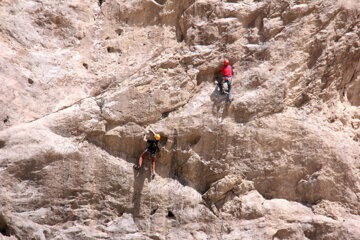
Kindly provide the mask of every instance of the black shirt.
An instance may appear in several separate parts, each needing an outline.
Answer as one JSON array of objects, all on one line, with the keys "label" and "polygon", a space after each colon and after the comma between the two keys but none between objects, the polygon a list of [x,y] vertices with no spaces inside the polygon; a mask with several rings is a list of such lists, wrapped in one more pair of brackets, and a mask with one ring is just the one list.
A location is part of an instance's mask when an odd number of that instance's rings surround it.
[{"label": "black shirt", "polygon": [[158,141],[156,140],[147,140],[147,143],[150,145],[147,147],[150,152],[154,154],[154,152],[155,154],[158,149],[159,151],[158,145]]}]

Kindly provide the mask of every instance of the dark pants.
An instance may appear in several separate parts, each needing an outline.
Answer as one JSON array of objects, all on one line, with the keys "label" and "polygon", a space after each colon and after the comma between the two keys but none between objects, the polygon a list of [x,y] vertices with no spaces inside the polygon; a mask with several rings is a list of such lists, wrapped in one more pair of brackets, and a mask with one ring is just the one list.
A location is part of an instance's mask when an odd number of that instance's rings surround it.
[{"label": "dark pants", "polygon": [[228,87],[228,98],[230,101],[232,96],[231,91],[231,85],[232,77],[223,77],[222,79],[218,81],[218,84],[220,92],[221,92],[225,91],[223,89],[223,82],[226,82]]}]

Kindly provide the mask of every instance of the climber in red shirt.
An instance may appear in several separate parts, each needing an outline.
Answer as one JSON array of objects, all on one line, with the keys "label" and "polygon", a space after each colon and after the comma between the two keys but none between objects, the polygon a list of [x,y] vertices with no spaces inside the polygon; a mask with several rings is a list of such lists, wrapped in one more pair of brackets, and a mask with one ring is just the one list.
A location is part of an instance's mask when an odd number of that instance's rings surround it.
[{"label": "climber in red shirt", "polygon": [[223,76],[222,79],[218,82],[219,90],[220,88],[220,93],[223,94],[224,92],[223,87],[223,83],[226,82],[228,86],[228,101],[230,102],[232,99],[231,91],[232,73],[232,68],[230,64],[229,65],[229,60],[225,59],[224,62],[224,67],[222,67],[221,71]]}]

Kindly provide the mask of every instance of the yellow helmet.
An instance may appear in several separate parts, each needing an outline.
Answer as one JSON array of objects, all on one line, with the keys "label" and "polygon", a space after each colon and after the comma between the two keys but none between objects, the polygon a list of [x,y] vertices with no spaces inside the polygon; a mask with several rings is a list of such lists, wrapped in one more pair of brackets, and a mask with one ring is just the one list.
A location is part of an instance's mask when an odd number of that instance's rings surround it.
[{"label": "yellow helmet", "polygon": [[154,134],[155,141],[156,139],[157,141],[160,140],[160,135],[158,134]]}]

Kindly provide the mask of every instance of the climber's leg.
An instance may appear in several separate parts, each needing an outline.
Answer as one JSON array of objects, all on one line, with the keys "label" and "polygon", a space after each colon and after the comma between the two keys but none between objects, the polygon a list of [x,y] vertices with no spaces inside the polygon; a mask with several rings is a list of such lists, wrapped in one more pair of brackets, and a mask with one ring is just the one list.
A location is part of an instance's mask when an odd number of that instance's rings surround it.
[{"label": "climber's leg", "polygon": [[227,82],[228,90],[228,100],[231,101],[232,99],[231,84],[231,80],[233,79],[229,78],[228,79],[226,82]]},{"label": "climber's leg", "polygon": [[223,89],[223,79],[220,78],[218,81],[219,92],[222,94],[224,92]]},{"label": "climber's leg", "polygon": [[134,165],[135,170],[139,170],[141,168],[143,160],[144,157],[145,159],[147,152],[147,148],[142,154],[139,159],[138,165]]},{"label": "climber's leg", "polygon": [[156,176],[155,175],[154,173],[155,169],[155,161],[156,157],[155,159],[155,154],[152,154],[151,158],[152,162],[152,169],[151,174],[152,172],[152,177]]}]

